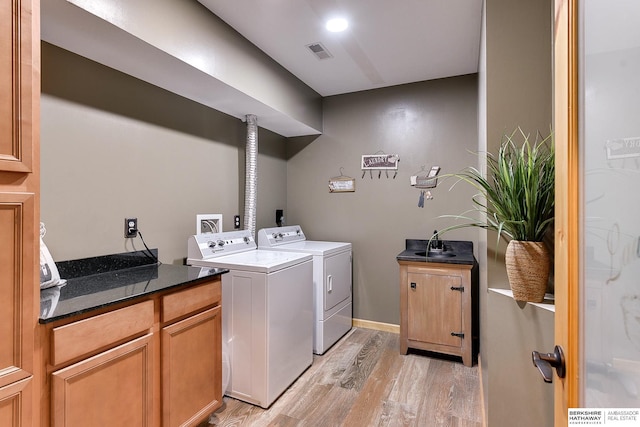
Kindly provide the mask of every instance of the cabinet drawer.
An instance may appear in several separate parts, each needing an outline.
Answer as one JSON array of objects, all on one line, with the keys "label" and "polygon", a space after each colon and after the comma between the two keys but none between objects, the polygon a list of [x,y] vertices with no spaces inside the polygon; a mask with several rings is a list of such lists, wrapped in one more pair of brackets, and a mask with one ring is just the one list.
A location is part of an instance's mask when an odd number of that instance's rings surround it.
[{"label": "cabinet drawer", "polygon": [[218,280],[189,288],[184,290],[167,295],[162,298],[162,321],[167,322],[203,309],[207,307],[220,304],[221,300],[221,280]]},{"label": "cabinet drawer", "polygon": [[120,341],[152,328],[154,319],[154,302],[150,300],[62,326],[54,328],[52,332],[52,362],[54,366]]}]

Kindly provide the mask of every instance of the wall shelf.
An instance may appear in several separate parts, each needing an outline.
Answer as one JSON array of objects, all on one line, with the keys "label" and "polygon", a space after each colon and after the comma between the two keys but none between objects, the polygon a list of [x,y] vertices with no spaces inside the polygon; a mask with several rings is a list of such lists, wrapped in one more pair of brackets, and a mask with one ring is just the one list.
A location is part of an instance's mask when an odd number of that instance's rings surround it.
[{"label": "wall shelf", "polygon": [[[545,294],[545,300],[541,303],[534,303],[530,302],[526,303],[554,313],[555,313],[555,309],[554,298],[552,294]],[[513,294],[510,289],[492,288],[488,288],[488,292],[493,292],[508,297],[513,298]]]}]

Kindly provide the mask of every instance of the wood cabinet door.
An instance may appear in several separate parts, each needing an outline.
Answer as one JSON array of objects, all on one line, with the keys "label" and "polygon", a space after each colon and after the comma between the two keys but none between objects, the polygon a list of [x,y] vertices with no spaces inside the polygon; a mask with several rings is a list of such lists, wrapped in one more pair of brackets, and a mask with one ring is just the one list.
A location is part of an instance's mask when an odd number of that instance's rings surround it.
[{"label": "wood cabinet door", "polygon": [[[35,264],[33,245],[29,246],[33,231],[30,226],[33,222],[35,198],[33,194],[0,192],[0,344],[0,387],[31,376],[33,371],[33,331],[34,323],[32,303],[36,279],[34,274]],[[28,264],[29,270],[25,271],[24,262]],[[32,340],[25,342],[25,338]]]},{"label": "wood cabinet door", "polygon": [[3,0],[0,5],[0,171],[34,172],[34,147],[32,143],[38,131],[38,123],[31,120],[37,116],[39,89],[39,60],[39,0]]},{"label": "wood cabinet door", "polygon": [[153,357],[152,346],[153,335],[151,333],[52,373],[52,427],[148,426],[152,426],[152,401],[153,397],[152,380]]},{"label": "wood cabinet door", "polygon": [[461,292],[450,289],[462,286],[462,278],[458,276],[423,273],[408,273],[408,302],[408,314],[407,337],[411,340],[457,347],[461,346],[461,338],[451,334],[462,332],[462,307]]},{"label": "wood cabinet door", "polygon": [[222,388],[221,367],[222,363],[221,308],[218,306],[163,328],[161,340],[162,354],[162,417],[164,426],[178,426],[195,425],[220,406],[222,402]]},{"label": "wood cabinet door", "polygon": [[14,382],[4,387],[0,388],[0,426],[24,426],[31,425],[32,421],[29,414],[24,411],[29,409],[28,393],[24,390],[29,388],[32,379],[28,378],[20,381]]},{"label": "wood cabinet door", "polygon": [[39,49],[40,39],[39,0],[5,0],[0,3],[0,426],[30,426],[37,422],[39,392],[35,390],[34,380],[37,376],[35,360],[34,332],[37,325],[37,308],[39,300],[38,249],[39,212],[38,207],[39,178],[37,156],[39,145]]}]

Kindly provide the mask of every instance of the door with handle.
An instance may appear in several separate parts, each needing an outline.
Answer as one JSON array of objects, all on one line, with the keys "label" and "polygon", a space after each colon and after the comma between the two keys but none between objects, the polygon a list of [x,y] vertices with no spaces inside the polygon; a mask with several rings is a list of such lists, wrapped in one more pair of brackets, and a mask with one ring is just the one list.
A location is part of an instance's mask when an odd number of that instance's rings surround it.
[{"label": "door with handle", "polygon": [[324,291],[323,295],[324,301],[324,310],[329,310],[351,296],[351,252],[344,252],[324,258],[324,271],[327,275],[322,279],[324,282]]},{"label": "door with handle", "polygon": [[534,365],[539,371],[544,381],[548,383],[551,383],[553,379],[553,368],[555,368],[556,373],[559,378],[564,378],[566,374],[566,364],[562,347],[556,345],[553,353],[541,353],[537,351],[532,351],[532,360]]},{"label": "door with handle", "polygon": [[640,287],[637,279],[640,275],[640,192],[640,128],[638,99],[640,94],[640,2],[619,0],[555,0],[554,33],[554,125],[556,148],[556,206],[555,249],[556,343],[564,349],[566,360],[566,377],[555,380],[555,425],[567,425],[567,408],[640,407]]}]

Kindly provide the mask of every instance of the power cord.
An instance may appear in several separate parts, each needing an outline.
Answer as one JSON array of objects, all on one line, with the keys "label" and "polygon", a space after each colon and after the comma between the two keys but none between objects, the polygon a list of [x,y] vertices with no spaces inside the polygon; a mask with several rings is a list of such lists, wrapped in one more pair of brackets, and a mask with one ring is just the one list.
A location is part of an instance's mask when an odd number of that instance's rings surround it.
[{"label": "power cord", "polygon": [[149,248],[146,243],[140,230],[139,228],[137,231],[140,238],[145,248],[148,255],[149,256],[158,264],[162,264],[157,257]]}]

